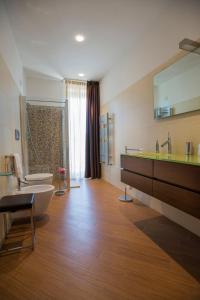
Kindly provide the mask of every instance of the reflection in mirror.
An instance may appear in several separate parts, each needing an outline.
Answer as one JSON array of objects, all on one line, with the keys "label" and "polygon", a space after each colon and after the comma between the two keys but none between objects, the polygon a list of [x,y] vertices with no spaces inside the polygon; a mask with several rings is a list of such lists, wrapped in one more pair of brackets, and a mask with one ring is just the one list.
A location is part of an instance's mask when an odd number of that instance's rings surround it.
[{"label": "reflection in mirror", "polygon": [[180,114],[197,110],[200,110],[200,55],[194,53],[190,53],[159,73],[154,77],[154,118],[159,119],[164,118]]}]

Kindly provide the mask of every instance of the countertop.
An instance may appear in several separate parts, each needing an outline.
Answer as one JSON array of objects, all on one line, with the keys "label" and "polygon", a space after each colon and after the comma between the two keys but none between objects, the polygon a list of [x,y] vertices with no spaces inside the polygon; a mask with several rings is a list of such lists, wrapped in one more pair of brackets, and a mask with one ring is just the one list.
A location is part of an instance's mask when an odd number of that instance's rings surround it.
[{"label": "countertop", "polygon": [[123,155],[125,155],[142,158],[146,159],[150,159],[155,160],[172,162],[177,163],[187,164],[191,165],[200,166],[200,158],[199,156],[191,155],[170,154],[157,153],[149,152],[138,152],[132,153],[134,152],[126,154],[124,152]]}]

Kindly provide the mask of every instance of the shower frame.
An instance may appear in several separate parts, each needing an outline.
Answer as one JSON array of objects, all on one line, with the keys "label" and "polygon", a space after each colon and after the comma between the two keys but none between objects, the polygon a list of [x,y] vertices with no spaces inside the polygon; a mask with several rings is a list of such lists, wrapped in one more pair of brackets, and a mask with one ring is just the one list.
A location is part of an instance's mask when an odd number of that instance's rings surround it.
[{"label": "shower frame", "polygon": [[[28,168],[29,170],[28,163],[29,165],[28,154],[28,121],[27,104],[30,103],[41,103],[39,104],[34,104],[32,105],[39,106],[45,106],[53,108],[53,107],[58,108],[60,108],[62,112],[62,123],[61,127],[62,131],[62,153],[63,165],[66,169],[66,175],[67,187],[69,190],[70,186],[70,181],[69,158],[69,144],[68,121],[68,101],[65,97],[65,99],[54,99],[40,98],[34,99],[32,98],[20,97],[20,116],[21,128],[21,132],[22,152],[23,168],[26,174],[28,173]],[[51,105],[54,104],[56,105]]]}]

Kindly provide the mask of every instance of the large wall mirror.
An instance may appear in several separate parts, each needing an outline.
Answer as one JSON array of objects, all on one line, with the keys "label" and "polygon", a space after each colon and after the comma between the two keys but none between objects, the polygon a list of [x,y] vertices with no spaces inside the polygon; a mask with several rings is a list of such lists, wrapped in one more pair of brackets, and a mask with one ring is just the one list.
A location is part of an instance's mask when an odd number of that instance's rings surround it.
[{"label": "large wall mirror", "polygon": [[165,69],[156,75],[153,80],[154,84],[154,116],[156,119],[160,119],[197,110],[200,110],[200,54],[190,53],[189,54],[180,59],[175,63]]}]

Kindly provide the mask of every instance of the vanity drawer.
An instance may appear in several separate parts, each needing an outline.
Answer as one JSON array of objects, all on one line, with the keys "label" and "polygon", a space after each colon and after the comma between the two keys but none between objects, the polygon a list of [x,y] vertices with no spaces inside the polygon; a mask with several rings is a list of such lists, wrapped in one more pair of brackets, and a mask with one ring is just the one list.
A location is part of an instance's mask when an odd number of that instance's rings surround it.
[{"label": "vanity drawer", "polygon": [[145,176],[152,177],[153,177],[153,161],[149,159],[134,157],[126,155],[121,155],[121,167],[132,172],[135,172]]},{"label": "vanity drawer", "polygon": [[177,185],[199,192],[200,192],[200,167],[185,164],[169,162],[161,161],[156,161],[155,159],[154,164],[154,178]]},{"label": "vanity drawer", "polygon": [[153,196],[158,199],[187,213],[192,215],[197,218],[200,218],[200,194],[190,191],[165,183],[154,180],[153,183]]},{"label": "vanity drawer", "polygon": [[121,170],[121,181],[126,184],[139,190],[150,195],[152,195],[152,188],[153,180],[144,176],[133,173],[126,170]]}]

